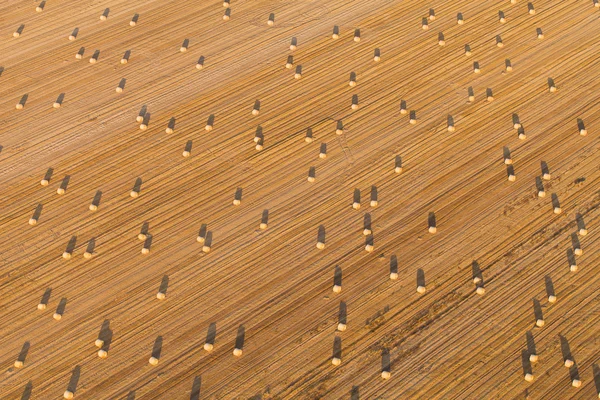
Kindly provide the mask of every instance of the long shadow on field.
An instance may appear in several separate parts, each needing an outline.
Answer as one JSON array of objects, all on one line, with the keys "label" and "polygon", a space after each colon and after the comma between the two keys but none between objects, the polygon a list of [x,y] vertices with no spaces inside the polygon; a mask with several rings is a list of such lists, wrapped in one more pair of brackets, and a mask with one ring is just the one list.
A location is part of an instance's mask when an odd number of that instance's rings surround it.
[{"label": "long shadow on field", "polygon": [[47,305],[51,296],[52,290],[52,288],[47,288],[42,297],[40,301],[40,304]]},{"label": "long shadow on field", "polygon": [[556,296],[554,286],[551,277],[548,275],[546,275],[545,278],[545,284],[547,295],[550,299],[551,296]]},{"label": "long shadow on field", "polygon": [[596,390],[600,398],[600,366],[597,364],[592,364],[594,381],[595,382]]},{"label": "long shadow on field", "polygon": [[534,314],[536,321],[541,320],[543,321],[543,314],[540,302],[536,299],[531,300],[533,301]]},{"label": "long shadow on field", "polygon": [[341,267],[337,266],[336,265],[334,272],[334,286],[342,286],[342,271]]},{"label": "long shadow on field", "polygon": [[62,298],[59,303],[56,310],[56,314],[57,314],[61,316],[64,314],[67,302],[67,298]]},{"label": "long shadow on field", "polygon": [[167,294],[167,291],[169,283],[169,279],[168,275],[164,275],[161,282],[159,289],[159,293]]},{"label": "long shadow on field", "polygon": [[533,334],[531,331],[527,331],[526,334],[527,351],[530,357],[532,355],[537,355],[536,347]]},{"label": "long shadow on field", "polygon": [[23,363],[24,364],[28,353],[30,348],[30,342],[26,341],[23,345],[21,350],[18,356],[17,361],[19,361]]},{"label": "long shadow on field", "polygon": [[63,180],[60,186],[60,189],[64,189],[62,190],[66,191],[70,180],[70,175],[66,175],[63,179]]},{"label": "long shadow on field", "polygon": [[81,367],[80,366],[76,366],[73,371],[69,383],[66,389],[74,394],[75,394],[80,376],[81,371]]},{"label": "long shadow on field", "polygon": [[426,287],[425,275],[423,269],[418,269],[417,272],[417,287],[421,286],[422,287]]},{"label": "long shadow on field", "polygon": [[472,263],[472,277],[474,282],[477,283],[482,282],[483,280],[482,272],[480,267],[477,261],[474,260]]},{"label": "long shadow on field", "polygon": [[333,350],[333,358],[336,358],[341,359],[342,357],[342,340],[340,336],[336,336],[334,337]]},{"label": "long shadow on field", "polygon": [[528,351],[526,350],[522,350],[522,366],[524,375],[528,374],[533,375],[531,363],[529,357]]},{"label": "long shadow on field", "polygon": [[321,243],[325,244],[325,229],[324,225],[320,225],[318,229],[318,237],[317,239],[318,243]]},{"label": "long shadow on field", "polygon": [[382,352],[382,372],[390,372],[391,370],[391,358],[390,353],[388,349],[383,349]]},{"label": "long shadow on field", "polygon": [[395,255],[391,255],[390,260],[390,274],[398,274],[398,263],[397,256]]},{"label": "long shadow on field", "polygon": [[201,376],[196,376],[193,382],[190,396],[190,400],[198,400],[200,399],[201,381]]},{"label": "long shadow on field", "polygon": [[21,400],[30,400],[31,398],[33,387],[33,385],[31,381],[29,381],[25,387],[21,397]]},{"label": "long shadow on field", "polygon": [[89,241],[86,249],[86,253],[92,254],[94,253],[95,245],[95,238],[91,238]]},{"label": "long shadow on field", "polygon": [[103,341],[103,345],[101,348],[102,350],[109,351],[113,336],[113,332],[110,328],[110,322],[108,319],[104,320],[99,333],[98,338],[99,339]]},{"label": "long shadow on field", "polygon": [[365,213],[363,221],[363,225],[364,233],[365,235],[369,235],[372,231],[372,221],[371,214],[369,213]]},{"label": "long shadow on field", "polygon": [[[39,203],[34,211],[32,218],[33,219],[37,221],[41,215],[41,214],[43,207],[42,203]],[[1,147],[0,149],[1,151]]]},{"label": "long shadow on field", "polygon": [[99,206],[102,195],[102,191],[98,190],[94,196],[94,197],[92,201],[92,205],[96,206],[97,207]]},{"label": "long shadow on field", "polygon": [[[139,193],[141,190],[142,180],[139,176],[136,180],[132,189],[132,191]],[[150,114],[145,114],[148,115]]]},{"label": "long shadow on field", "polygon": [[350,400],[359,400],[360,398],[359,391],[359,387],[357,386],[353,386],[350,395]]},{"label": "long shadow on field", "polygon": [[347,323],[347,306],[346,302],[342,301],[340,301],[339,311],[338,318],[340,324],[342,324],[346,325]]},{"label": "long shadow on field", "polygon": [[207,333],[206,342],[207,343],[213,345],[216,339],[217,329],[216,322],[212,322],[209,326]]},{"label": "long shadow on field", "polygon": [[76,236],[72,236],[68,243],[66,247],[65,252],[70,254],[74,251],[76,244],[77,238]]},{"label": "long shadow on field", "polygon": [[245,329],[244,325],[240,325],[237,332],[235,344],[235,348],[238,349],[243,350],[244,343],[245,337]]},{"label": "long shadow on field", "polygon": [[160,359],[161,354],[162,350],[163,340],[162,336],[158,336],[155,341],[153,347],[152,353],[152,357],[157,358],[155,359]]},{"label": "long shadow on field", "polygon": [[436,217],[434,212],[430,212],[428,216],[428,227],[430,230],[431,231],[432,229],[435,230],[437,229]]}]

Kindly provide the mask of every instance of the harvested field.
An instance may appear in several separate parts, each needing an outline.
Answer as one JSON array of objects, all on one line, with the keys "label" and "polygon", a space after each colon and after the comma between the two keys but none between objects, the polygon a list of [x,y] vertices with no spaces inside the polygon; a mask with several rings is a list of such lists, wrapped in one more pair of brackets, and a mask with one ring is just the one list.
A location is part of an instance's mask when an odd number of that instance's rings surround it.
[{"label": "harvested field", "polygon": [[40,2],[0,1],[0,363],[0,399],[311,399],[596,399],[600,397],[600,9],[592,0],[532,1],[302,0],[204,0],[50,0]]}]

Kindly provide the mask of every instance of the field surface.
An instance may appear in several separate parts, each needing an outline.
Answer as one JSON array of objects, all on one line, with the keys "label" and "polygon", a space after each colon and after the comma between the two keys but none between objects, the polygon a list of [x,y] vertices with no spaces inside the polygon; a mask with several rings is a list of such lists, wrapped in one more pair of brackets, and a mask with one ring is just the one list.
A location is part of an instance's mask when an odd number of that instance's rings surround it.
[{"label": "field surface", "polygon": [[3,0],[0,7],[0,399],[14,399],[90,399],[598,399],[600,383],[600,13],[591,0],[533,0],[533,12],[526,1],[412,0],[232,0],[229,11],[217,0],[47,0],[44,5],[28,0]]}]

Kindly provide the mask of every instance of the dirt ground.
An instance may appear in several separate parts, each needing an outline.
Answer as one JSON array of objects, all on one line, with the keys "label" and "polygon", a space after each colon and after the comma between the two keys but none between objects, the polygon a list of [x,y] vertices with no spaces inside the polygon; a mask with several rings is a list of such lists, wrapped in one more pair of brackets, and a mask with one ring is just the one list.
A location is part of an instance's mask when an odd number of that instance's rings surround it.
[{"label": "dirt ground", "polygon": [[[529,14],[527,1],[407,0],[232,0],[228,22],[220,0],[48,0],[40,13],[30,0],[3,0],[0,5],[0,399],[59,399],[67,389],[78,399],[591,399],[600,393],[600,13],[591,0],[534,0],[535,14]],[[203,224],[207,227],[211,250],[206,254],[196,239]],[[148,113],[146,131],[135,120],[144,104]],[[479,268],[485,293],[477,295],[473,278]],[[108,357],[100,359],[94,341],[101,335]],[[527,137],[520,140],[512,116],[516,113]],[[217,324],[213,351],[202,349]],[[263,149],[257,152],[253,138],[261,126]],[[146,222],[149,234],[146,243],[136,237]],[[88,209],[99,190],[102,194],[96,212]],[[436,13],[427,30],[421,29],[432,8]],[[364,236],[364,219],[369,219],[373,236]],[[139,197],[129,196],[140,177]],[[268,229],[258,228],[267,209]],[[251,114],[256,100],[260,101],[260,115]],[[52,167],[48,186],[39,183]],[[351,109],[353,95],[358,95],[359,109]],[[302,67],[302,79],[294,79],[297,65]],[[350,73],[356,74],[356,87],[349,86]],[[339,26],[339,39],[331,39],[334,26]],[[39,204],[37,223],[28,225]],[[181,155],[191,140],[191,156]],[[360,29],[360,42],[353,41],[355,29]],[[52,105],[63,92],[61,108]],[[409,123],[411,111],[416,112],[416,124]],[[204,129],[212,114],[213,130]],[[87,62],[98,49],[97,63]],[[506,179],[511,167],[517,180]],[[446,129],[451,115],[455,131]],[[324,249],[316,248],[324,232]],[[174,132],[165,132],[174,117]],[[342,364],[331,364],[335,352]],[[11,36],[24,23],[20,37]],[[128,63],[119,62],[129,49]],[[284,67],[290,54],[294,66]],[[125,78],[122,94],[115,90]],[[310,127],[313,141],[304,140]],[[442,31],[446,45],[437,44]],[[75,41],[67,38],[78,27]],[[576,363],[565,369],[565,358]],[[293,36],[298,48],[289,50]],[[542,184],[546,197],[537,197]]]}]

